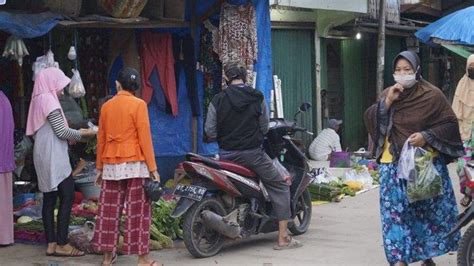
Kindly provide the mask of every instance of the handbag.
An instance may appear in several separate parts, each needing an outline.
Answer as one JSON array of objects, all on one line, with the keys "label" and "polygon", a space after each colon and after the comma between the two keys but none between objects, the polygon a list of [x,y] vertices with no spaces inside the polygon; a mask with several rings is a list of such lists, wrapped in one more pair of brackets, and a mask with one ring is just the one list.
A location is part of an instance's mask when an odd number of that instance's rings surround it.
[{"label": "handbag", "polygon": [[144,184],[143,187],[148,198],[152,201],[157,201],[160,199],[163,192],[163,190],[160,185],[160,182],[158,181],[154,181],[151,179],[147,179]]}]

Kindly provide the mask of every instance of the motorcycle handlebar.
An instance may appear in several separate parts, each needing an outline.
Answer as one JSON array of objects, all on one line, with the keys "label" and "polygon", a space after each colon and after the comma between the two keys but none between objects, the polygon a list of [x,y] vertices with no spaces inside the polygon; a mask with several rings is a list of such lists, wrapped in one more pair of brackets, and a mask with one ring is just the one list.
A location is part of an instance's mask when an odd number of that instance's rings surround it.
[{"label": "motorcycle handlebar", "polygon": [[313,134],[314,136],[313,132],[307,131],[306,128],[298,127],[299,126],[294,126],[293,129],[294,132],[298,132],[298,131],[306,133],[312,136]]}]

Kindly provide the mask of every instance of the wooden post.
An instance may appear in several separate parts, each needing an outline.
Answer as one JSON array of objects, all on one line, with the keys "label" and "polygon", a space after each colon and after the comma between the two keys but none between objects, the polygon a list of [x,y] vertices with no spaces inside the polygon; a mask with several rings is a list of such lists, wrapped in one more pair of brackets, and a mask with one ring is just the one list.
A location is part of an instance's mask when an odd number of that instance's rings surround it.
[{"label": "wooden post", "polygon": [[[197,117],[193,115],[192,118],[191,122],[192,134],[192,152],[194,153],[198,153],[198,117]],[[197,23],[198,19],[196,15],[196,0],[192,0],[191,3],[192,12],[191,25],[190,24],[191,30],[191,35],[194,42],[196,41],[196,31]]]},{"label": "wooden post", "polygon": [[385,50],[385,29],[386,7],[386,0],[379,0],[379,18],[378,39],[377,62],[377,71],[376,82],[377,98],[384,88],[384,72]]}]

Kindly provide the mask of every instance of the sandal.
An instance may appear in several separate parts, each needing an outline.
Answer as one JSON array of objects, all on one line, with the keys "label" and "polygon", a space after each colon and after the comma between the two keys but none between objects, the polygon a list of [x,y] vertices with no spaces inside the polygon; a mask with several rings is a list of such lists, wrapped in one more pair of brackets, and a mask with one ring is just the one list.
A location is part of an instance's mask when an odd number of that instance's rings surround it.
[{"label": "sandal", "polygon": [[300,243],[300,241],[293,239],[295,238],[290,238],[290,240],[288,244],[283,246],[279,245],[278,244],[273,247],[274,250],[282,250],[298,248],[303,246],[304,245]]},{"label": "sandal", "polygon": [[103,266],[107,266],[107,265],[111,266],[116,262],[118,255],[117,257],[117,253],[114,253],[112,257],[110,262],[108,263],[104,262],[103,260],[102,265]]},{"label": "sandal", "polygon": [[466,195],[461,199],[460,204],[461,205],[464,207],[468,207],[470,204],[472,200],[472,197]]},{"label": "sandal", "polygon": [[163,266],[163,264],[158,264],[158,262],[154,260],[150,263],[150,266]]},{"label": "sandal", "polygon": [[74,247],[72,247],[71,251],[68,253],[61,253],[56,251],[53,256],[60,257],[80,257],[85,255],[85,253],[79,250]]}]

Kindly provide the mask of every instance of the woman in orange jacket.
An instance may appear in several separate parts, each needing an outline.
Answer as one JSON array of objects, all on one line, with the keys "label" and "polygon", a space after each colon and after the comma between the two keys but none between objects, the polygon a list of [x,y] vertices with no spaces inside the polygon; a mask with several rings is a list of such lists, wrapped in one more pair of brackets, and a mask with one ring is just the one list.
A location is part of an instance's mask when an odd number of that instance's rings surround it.
[{"label": "woman in orange jacket", "polygon": [[116,259],[116,247],[119,237],[120,216],[124,207],[126,216],[125,225],[123,253],[128,255],[133,254],[138,255],[138,265],[157,265],[157,262],[148,260],[149,246],[149,231],[151,220],[151,206],[143,187],[147,178],[151,178],[156,181],[160,180],[156,165],[151,136],[148,112],[146,103],[132,94],[138,89],[140,83],[139,74],[135,69],[126,67],[120,71],[116,85],[118,93],[102,106],[99,122],[99,128],[97,148],[97,184],[101,186],[101,191],[99,201],[99,210],[94,237],[93,244],[97,250],[104,253],[103,265],[111,265]]}]

